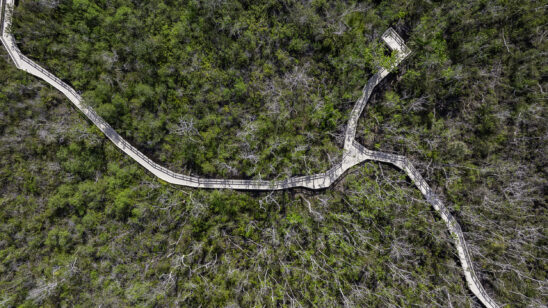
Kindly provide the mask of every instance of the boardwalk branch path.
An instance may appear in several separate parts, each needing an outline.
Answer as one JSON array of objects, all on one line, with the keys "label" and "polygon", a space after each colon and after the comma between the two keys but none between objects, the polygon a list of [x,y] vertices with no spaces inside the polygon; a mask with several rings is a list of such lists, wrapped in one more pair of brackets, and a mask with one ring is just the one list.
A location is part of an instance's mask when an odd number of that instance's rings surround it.
[{"label": "boardwalk branch path", "polygon": [[[299,187],[311,189],[322,189],[330,186],[350,168],[366,160],[377,161],[392,164],[405,172],[443,219],[453,237],[469,288],[486,307],[498,307],[483,288],[473,269],[473,264],[460,225],[438,198],[434,195],[433,191],[408,159],[402,156],[369,150],[356,142],[355,137],[358,120],[373,90],[389,73],[391,68],[382,68],[368,80],[359,99],[352,110],[346,131],[342,163],[335,165],[326,172],[308,176],[301,176],[278,181],[256,180],[210,179],[176,173],[154,162],[126,141],[105,121],[90,107],[85,105],[81,96],[70,86],[22,54],[15,44],[15,40],[10,33],[11,19],[13,10],[14,0],[0,0],[2,8],[0,24],[1,40],[16,67],[29,73],[43,80],[60,91],[83,113],[121,150],[157,177],[169,183],[196,188],[251,190],[278,190]],[[390,27],[381,37],[389,47],[397,52],[394,68],[411,53],[400,36]]]}]

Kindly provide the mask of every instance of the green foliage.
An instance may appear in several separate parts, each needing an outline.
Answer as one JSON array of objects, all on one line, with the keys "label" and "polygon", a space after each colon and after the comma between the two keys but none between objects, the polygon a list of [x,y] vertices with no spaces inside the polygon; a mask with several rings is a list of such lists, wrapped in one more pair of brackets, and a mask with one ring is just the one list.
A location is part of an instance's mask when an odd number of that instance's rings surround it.
[{"label": "green foliage", "polygon": [[[546,9],[536,2],[518,1],[135,1],[26,1],[16,7],[13,31],[22,51],[74,86],[101,115],[143,152],[173,169],[217,177],[280,177],[325,171],[340,154],[336,138],[344,128],[350,110],[368,77],[381,65],[389,65],[394,58],[378,38],[390,24],[405,36],[414,53],[382,85],[367,107],[359,128],[359,140],[368,146],[408,156],[449,207],[462,226],[481,280],[496,301],[522,307],[546,304],[545,169],[546,117]],[[383,164],[367,163],[352,170],[332,189],[316,192],[297,190],[266,193],[200,190],[175,187],[158,180],[120,152],[60,94],[37,79],[16,69],[2,50],[0,104],[0,306],[16,307],[55,306],[213,306],[271,307],[294,306],[442,306],[465,307],[478,305],[467,289],[451,239],[443,222],[401,172]]]}]

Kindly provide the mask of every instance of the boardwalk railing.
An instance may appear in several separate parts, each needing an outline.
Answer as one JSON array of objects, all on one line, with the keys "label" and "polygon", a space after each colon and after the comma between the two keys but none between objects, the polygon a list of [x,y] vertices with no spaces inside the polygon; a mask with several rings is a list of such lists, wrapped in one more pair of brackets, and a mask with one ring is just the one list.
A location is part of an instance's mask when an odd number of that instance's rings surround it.
[{"label": "boardwalk railing", "polygon": [[407,46],[404,41],[397,33],[393,28],[390,28],[384,32],[382,36],[383,40],[387,40],[390,39],[394,40],[398,45],[400,54],[401,54],[401,57],[407,57],[411,52],[411,51]]}]

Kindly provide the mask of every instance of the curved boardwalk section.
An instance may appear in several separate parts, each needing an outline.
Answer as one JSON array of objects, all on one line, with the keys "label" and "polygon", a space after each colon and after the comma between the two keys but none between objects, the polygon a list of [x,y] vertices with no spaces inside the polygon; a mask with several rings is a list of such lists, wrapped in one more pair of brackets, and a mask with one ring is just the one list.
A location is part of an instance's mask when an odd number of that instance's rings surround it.
[{"label": "curved boardwalk section", "polygon": [[0,0],[2,11],[0,17],[1,40],[16,67],[29,73],[43,80],[60,91],[84,114],[121,150],[160,179],[173,184],[197,188],[252,190],[277,190],[300,187],[311,189],[322,189],[330,186],[350,168],[366,160],[378,161],[391,164],[403,170],[420,190],[427,200],[441,216],[453,237],[464,272],[468,287],[486,307],[498,307],[483,288],[473,269],[473,264],[460,225],[443,204],[433,193],[430,187],[408,159],[402,156],[369,150],[355,141],[355,137],[358,120],[374,88],[389,74],[390,70],[406,58],[411,52],[396,32],[390,28],[383,34],[382,38],[391,49],[397,51],[397,58],[392,68],[382,68],[370,78],[362,91],[362,95],[353,107],[346,130],[342,162],[335,165],[326,172],[308,176],[300,176],[278,181],[256,180],[211,179],[190,176],[174,172],[154,162],[125,140],[105,121],[90,107],[85,105],[81,96],[70,86],[22,54],[16,45],[13,37],[9,32],[14,0]]},{"label": "curved boardwalk section", "polygon": [[364,147],[355,141],[353,141],[353,145],[359,153],[368,159],[387,163],[391,164],[403,170],[426,198],[427,200],[441,216],[452,236],[458,251],[458,255],[462,265],[467,283],[470,289],[486,307],[498,307],[485,290],[474,272],[469,250],[466,244],[465,238],[460,226],[456,220],[443,204],[435,195],[430,187],[413,165],[410,160],[402,156],[369,150]]}]

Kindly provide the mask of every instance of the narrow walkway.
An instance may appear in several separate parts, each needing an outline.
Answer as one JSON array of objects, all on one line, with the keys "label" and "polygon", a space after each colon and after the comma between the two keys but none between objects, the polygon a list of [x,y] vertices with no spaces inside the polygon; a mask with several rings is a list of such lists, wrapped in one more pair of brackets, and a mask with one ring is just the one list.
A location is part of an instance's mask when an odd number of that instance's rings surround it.
[{"label": "narrow walkway", "polygon": [[[404,171],[427,199],[427,200],[442,217],[453,237],[469,288],[487,308],[498,307],[483,288],[473,269],[473,264],[460,226],[443,204],[434,194],[426,182],[408,159],[402,156],[369,150],[356,142],[355,137],[358,120],[373,90],[389,73],[391,68],[381,68],[367,83],[362,91],[362,95],[353,108],[346,131],[342,162],[335,165],[326,172],[308,176],[301,176],[279,181],[253,180],[211,179],[190,176],[174,172],[154,162],[126,141],[105,121],[90,107],[85,105],[81,96],[70,86],[22,54],[15,44],[15,40],[8,30],[11,26],[11,19],[13,10],[14,0],[0,0],[2,8],[0,24],[1,40],[16,67],[29,73],[43,80],[60,91],[82,112],[121,150],[157,177],[172,184],[198,188],[252,190],[279,190],[298,187],[302,187],[310,189],[322,189],[330,186],[350,168],[366,160],[378,161],[391,164]],[[399,35],[390,27],[381,37],[391,49],[397,51],[397,57],[393,67],[395,67],[408,56],[411,52]]]}]

